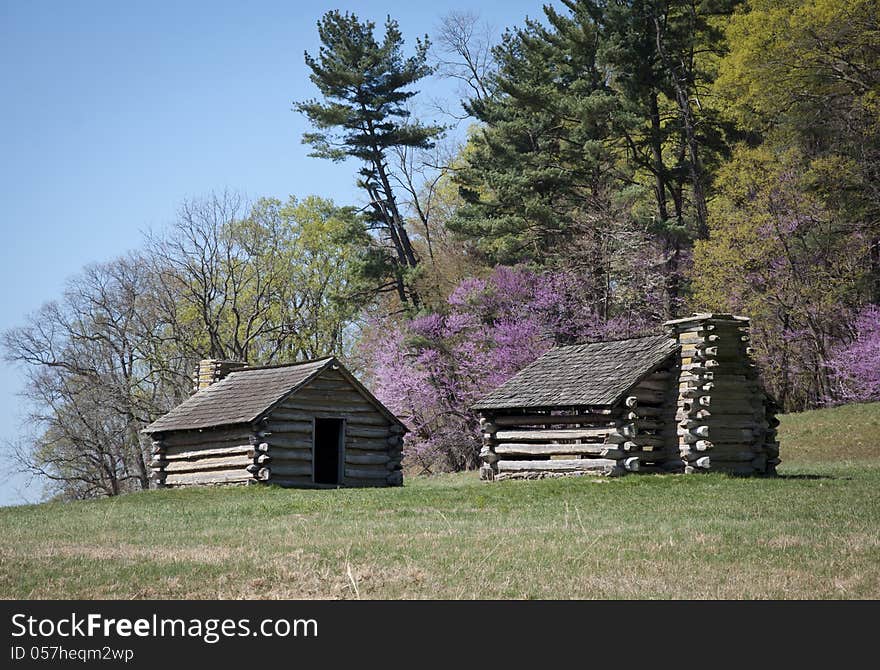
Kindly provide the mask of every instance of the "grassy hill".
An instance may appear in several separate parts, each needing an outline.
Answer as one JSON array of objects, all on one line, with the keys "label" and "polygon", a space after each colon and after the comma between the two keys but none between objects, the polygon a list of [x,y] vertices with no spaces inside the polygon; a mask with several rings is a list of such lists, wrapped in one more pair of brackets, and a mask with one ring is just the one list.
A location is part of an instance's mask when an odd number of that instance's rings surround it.
[{"label": "grassy hill", "polygon": [[254,487],[157,491],[98,501],[0,509],[0,596],[7,598],[727,598],[880,598],[880,406],[880,402],[783,416],[780,431],[783,463],[778,479],[738,479],[716,474],[701,476],[632,476],[614,480],[571,479],[484,484],[471,474],[409,479],[404,489],[304,491]]}]

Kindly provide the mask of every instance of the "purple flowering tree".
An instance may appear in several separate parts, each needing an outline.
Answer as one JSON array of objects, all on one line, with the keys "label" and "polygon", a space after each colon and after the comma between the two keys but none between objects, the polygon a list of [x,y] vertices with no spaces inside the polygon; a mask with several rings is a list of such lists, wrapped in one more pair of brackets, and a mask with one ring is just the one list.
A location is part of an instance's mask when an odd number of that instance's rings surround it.
[{"label": "purple flowering tree", "polygon": [[405,441],[405,453],[410,463],[419,465],[424,472],[470,469],[477,466],[480,441],[477,418],[468,408],[479,398],[496,387],[554,345],[633,335],[648,331],[652,324],[637,316],[623,316],[608,320],[600,319],[579,288],[581,284],[574,274],[559,272],[536,273],[521,267],[496,267],[488,278],[470,278],[461,282],[449,295],[445,312],[425,315],[391,328],[374,324],[362,347],[369,363],[372,381],[378,397],[412,428]]},{"label": "purple flowering tree", "polygon": [[857,315],[853,326],[855,334],[852,340],[839,342],[832,351],[827,362],[832,382],[832,403],[880,401],[880,306],[870,304]]}]

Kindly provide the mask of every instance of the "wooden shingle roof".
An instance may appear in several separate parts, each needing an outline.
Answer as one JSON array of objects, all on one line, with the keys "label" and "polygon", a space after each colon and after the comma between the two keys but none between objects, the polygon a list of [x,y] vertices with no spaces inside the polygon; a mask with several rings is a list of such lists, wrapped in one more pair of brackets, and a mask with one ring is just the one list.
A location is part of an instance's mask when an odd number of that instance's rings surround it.
[{"label": "wooden shingle roof", "polygon": [[346,370],[336,358],[330,357],[296,364],[248,368],[231,373],[221,380],[201,390],[143,429],[148,434],[161,432],[202,429],[254,422],[266,415],[278,404],[286,398],[294,394],[328,367],[335,366],[367,400],[391,420],[397,423],[402,423]]},{"label": "wooden shingle roof", "polygon": [[638,382],[678,349],[677,341],[665,335],[654,336],[553,348],[472,406],[474,410],[497,409],[596,406],[603,407],[613,405]]}]

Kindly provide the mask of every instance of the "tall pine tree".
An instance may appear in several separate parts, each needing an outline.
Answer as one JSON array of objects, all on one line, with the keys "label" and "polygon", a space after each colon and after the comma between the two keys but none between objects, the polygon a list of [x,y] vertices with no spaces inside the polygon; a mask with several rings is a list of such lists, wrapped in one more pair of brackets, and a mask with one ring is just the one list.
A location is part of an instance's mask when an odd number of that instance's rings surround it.
[{"label": "tall pine tree", "polygon": [[712,171],[727,149],[727,132],[702,97],[714,76],[711,65],[723,46],[719,25],[737,0],[710,0],[699,4],[683,0],[634,0],[610,3],[593,0],[562,0],[568,12],[545,7],[546,22],[528,21],[523,28],[508,32],[495,52],[498,68],[491,98],[471,101],[468,109],[483,124],[473,135],[465,169],[457,175],[467,205],[453,224],[460,233],[481,238],[485,251],[499,261],[528,259],[542,263],[583,234],[583,227],[573,224],[582,219],[610,226],[608,209],[628,217],[634,230],[649,230],[662,250],[666,315],[673,313],[681,303],[681,255],[691,242],[707,235],[706,206]]},{"label": "tall pine tree", "polygon": [[418,296],[407,281],[407,275],[419,262],[410,240],[392,185],[392,179],[386,155],[394,147],[430,148],[444,129],[439,126],[422,124],[412,119],[405,104],[416,92],[408,88],[430,73],[431,69],[427,62],[428,39],[417,40],[415,54],[407,59],[402,54],[404,40],[396,21],[387,17],[384,37],[380,43],[374,36],[375,22],[361,22],[356,15],[333,10],[325,14],[318,23],[321,45],[317,58],[305,53],[305,60],[312,72],[310,78],[324,97],[323,101],[311,100],[295,104],[295,109],[306,115],[316,130],[303,136],[303,142],[313,146],[312,156],[340,161],[352,156],[362,162],[358,185],[368,193],[371,210],[369,221],[383,233],[394,254],[384,257],[400,299],[404,305],[418,306]]}]

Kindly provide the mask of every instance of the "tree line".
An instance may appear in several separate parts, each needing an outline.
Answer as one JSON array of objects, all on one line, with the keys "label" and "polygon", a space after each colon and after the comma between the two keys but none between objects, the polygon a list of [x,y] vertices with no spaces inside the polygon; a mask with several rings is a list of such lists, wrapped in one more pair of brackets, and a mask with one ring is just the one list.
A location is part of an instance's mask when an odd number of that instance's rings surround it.
[{"label": "tree line", "polygon": [[[475,464],[477,427],[467,404],[554,344],[653,332],[663,320],[700,309],[750,315],[756,354],[769,390],[789,412],[836,402],[880,399],[880,18],[878,1],[788,0],[562,0],[496,38],[475,14],[451,13],[442,19],[432,41],[426,34],[409,42],[390,16],[383,25],[334,10],[318,21],[319,51],[304,58],[318,97],[293,104],[314,128],[302,138],[316,158],[356,164],[361,202],[342,207],[316,196],[284,203],[269,198],[247,205],[228,193],[183,205],[177,222],[133,256],[85,269],[63,296],[3,338],[7,358],[24,364],[37,435],[15,449],[21,463],[56,482],[55,489],[67,497],[105,495],[147,486],[138,429],[190,393],[192,367],[203,356],[275,363],[337,352],[348,357],[390,407],[410,423],[409,460],[422,471],[468,468]],[[430,105],[432,76],[459,82],[459,98]]]}]

